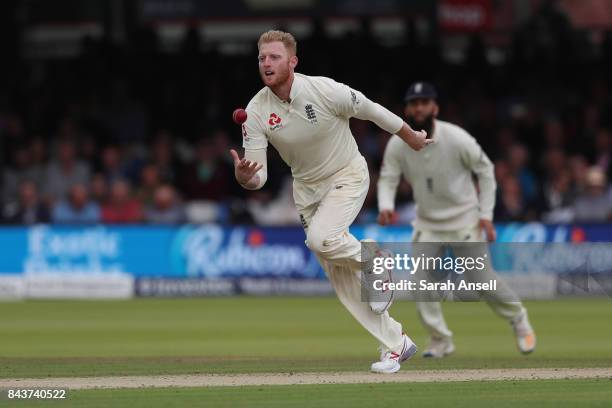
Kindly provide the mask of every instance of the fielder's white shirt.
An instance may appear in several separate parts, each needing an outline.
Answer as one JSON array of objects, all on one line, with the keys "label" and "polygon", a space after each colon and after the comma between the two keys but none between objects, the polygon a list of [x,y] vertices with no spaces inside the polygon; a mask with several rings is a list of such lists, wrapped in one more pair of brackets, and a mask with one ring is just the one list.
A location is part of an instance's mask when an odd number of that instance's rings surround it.
[{"label": "fielder's white shirt", "polygon": [[[493,165],[476,140],[463,129],[451,123],[435,120],[434,133],[434,143],[417,152],[411,149],[396,135],[392,136],[386,147],[378,185],[378,200],[379,210],[393,210],[397,186],[402,175],[411,185],[416,205],[415,228],[437,231],[451,231],[475,225],[482,219],[492,220],[496,185]],[[473,174],[478,178],[479,194],[473,180]]]},{"label": "fielder's white shirt", "polygon": [[269,142],[275,147],[284,161],[289,165],[295,180],[309,183],[324,180],[344,168],[353,160],[360,156],[356,142],[349,128],[349,118],[354,116],[359,118],[372,120],[391,133],[399,131],[403,124],[403,120],[380,106],[370,101],[360,92],[326,77],[313,77],[296,73],[290,93],[290,101],[281,101],[267,86],[260,90],[251,100],[246,109],[248,117],[242,128],[243,132],[243,147],[250,151],[267,148]]}]

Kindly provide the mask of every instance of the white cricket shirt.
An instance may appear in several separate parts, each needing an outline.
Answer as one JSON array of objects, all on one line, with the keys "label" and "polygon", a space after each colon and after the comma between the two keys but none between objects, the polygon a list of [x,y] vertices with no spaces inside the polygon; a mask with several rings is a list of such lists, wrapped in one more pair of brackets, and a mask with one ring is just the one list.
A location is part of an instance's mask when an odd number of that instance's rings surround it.
[{"label": "white cricket shirt", "polygon": [[[480,218],[492,220],[496,185],[493,165],[476,140],[463,129],[451,123],[435,120],[434,133],[434,143],[417,152],[413,150],[396,135],[392,136],[386,147],[378,185],[378,200],[379,210],[393,210],[397,186],[402,175],[411,185],[416,205],[415,227],[435,231],[451,231],[478,224]],[[473,180],[473,174],[478,178],[479,194]]]},{"label": "white cricket shirt", "polygon": [[[251,99],[246,109],[248,116],[247,120],[243,125],[243,147],[247,150],[266,149],[269,143],[275,147],[284,161],[290,166],[294,179],[309,183],[324,180],[346,166],[354,159],[360,156],[356,142],[349,128],[349,118],[354,116],[363,119],[370,119],[371,112],[375,111],[385,119],[386,130],[394,134],[403,126],[403,120],[397,116],[369,100],[360,92],[326,77],[314,77],[296,73],[290,93],[290,102],[282,101],[266,86]],[[380,109],[371,110],[373,105]]]}]

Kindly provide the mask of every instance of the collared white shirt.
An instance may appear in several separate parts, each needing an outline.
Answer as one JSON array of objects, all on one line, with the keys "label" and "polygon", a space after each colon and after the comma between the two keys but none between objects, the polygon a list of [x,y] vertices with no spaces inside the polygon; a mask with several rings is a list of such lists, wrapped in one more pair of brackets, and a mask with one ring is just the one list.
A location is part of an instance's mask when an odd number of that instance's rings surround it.
[{"label": "collared white shirt", "polygon": [[283,160],[290,166],[294,179],[304,182],[316,182],[327,178],[346,166],[354,159],[360,156],[356,142],[349,128],[349,118],[357,113],[365,97],[359,92],[329,78],[308,76],[296,73],[290,93],[290,101],[282,101],[266,86],[251,99],[246,109],[248,117],[242,128],[243,136],[243,147],[247,150],[266,149],[269,143],[275,146]]},{"label": "collared white shirt", "polygon": [[[378,185],[378,202],[379,210],[393,210],[397,186],[402,176],[410,183],[417,207],[415,227],[434,231],[451,231],[476,225],[480,219],[492,220],[496,186],[493,165],[478,143],[468,132],[456,125],[436,119],[433,137],[436,142],[417,152],[408,147],[397,135],[392,136],[386,147]],[[478,191],[474,183],[473,175],[478,178]]]}]

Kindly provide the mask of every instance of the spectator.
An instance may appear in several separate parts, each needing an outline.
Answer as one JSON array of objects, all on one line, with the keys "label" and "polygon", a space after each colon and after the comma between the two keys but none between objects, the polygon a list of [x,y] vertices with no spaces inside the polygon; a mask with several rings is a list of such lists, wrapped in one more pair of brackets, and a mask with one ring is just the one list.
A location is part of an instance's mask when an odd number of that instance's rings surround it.
[{"label": "spectator", "polygon": [[185,168],[183,172],[182,181],[182,190],[187,200],[204,200],[223,201],[227,199],[229,194],[229,185],[228,181],[233,177],[233,168],[228,166],[221,158],[209,139],[201,139],[198,143],[196,153],[196,161]]},{"label": "spectator", "polygon": [[12,156],[12,166],[5,168],[2,177],[2,184],[3,188],[2,195],[6,202],[14,202],[18,200],[20,193],[20,185],[26,181],[37,181],[37,175],[35,170],[31,165],[31,155],[29,150],[26,145],[19,145],[14,148]]},{"label": "spectator", "polygon": [[503,180],[511,175],[510,170],[510,168],[506,160],[496,160],[494,164],[494,168],[495,176],[497,184],[501,184],[502,180]]},{"label": "spectator", "polygon": [[52,222],[62,224],[87,224],[98,223],[100,220],[100,208],[98,204],[90,200],[86,187],[81,184],[75,184],[70,187],[67,199],[59,201],[53,208],[52,213]]},{"label": "spectator", "polygon": [[[268,150],[269,175],[265,188],[255,194],[244,190],[221,170],[233,167],[226,150],[241,144],[240,130],[229,120],[229,112],[239,103],[245,105],[254,80],[239,67],[256,58],[255,49],[238,44],[214,44],[191,29],[178,53],[162,53],[156,31],[149,27],[134,31],[123,44],[87,39],[79,54],[65,56],[60,64],[53,58],[23,59],[24,53],[17,53],[11,64],[31,74],[7,76],[12,81],[0,96],[0,198],[2,208],[13,211],[20,205],[20,186],[26,181],[35,181],[41,202],[63,199],[73,184],[84,184],[100,207],[108,200],[108,183],[128,177],[136,197],[146,209],[153,206],[155,192],[162,182],[178,186],[177,194],[189,200],[212,200],[211,208],[223,199],[232,210],[222,219],[249,222],[246,198],[257,196],[263,204],[274,201],[288,172],[276,150]],[[507,174],[517,179],[526,213],[509,217],[529,218],[533,206],[546,221],[567,219],[565,210],[573,208],[572,196],[587,196],[586,176],[590,162],[600,168],[612,181],[612,85],[612,31],[584,28],[582,37],[600,38],[590,44],[576,41],[576,31],[563,11],[565,2],[543,1],[526,16],[520,26],[514,26],[515,49],[491,43],[491,38],[473,36],[466,49],[451,49],[441,38],[437,30],[420,26],[413,17],[403,22],[405,36],[375,37],[369,21],[358,27],[352,35],[333,34],[324,17],[313,20],[311,37],[299,43],[304,55],[325,53],[333,48],[335,58],[319,59],[304,58],[304,72],[314,71],[341,79],[401,112],[401,83],[411,77],[423,77],[442,84],[445,119],[464,124],[481,144],[488,155],[504,168],[497,172],[501,199]],[[407,72],[402,63],[379,66],[374,73],[349,68],[341,61],[367,42],[371,55],[418,55]],[[374,134],[365,124],[354,120],[351,126],[373,173],[377,173],[388,134]],[[193,129],[210,134],[208,157],[183,166],[179,165],[199,150],[198,146],[178,145],[176,140],[191,141],[195,136]],[[410,192],[398,198],[399,206],[410,201]],[[365,204],[371,210],[375,202],[370,194]],[[93,167],[104,176],[90,176]],[[404,219],[411,218],[410,204]],[[50,56],[59,48],[49,47]],[[461,66],[462,55],[468,65]]]},{"label": "spectator", "polygon": [[595,141],[596,155],[595,159],[595,163],[604,173],[608,177],[612,176],[612,135],[609,129],[605,128],[600,128],[596,133]]},{"label": "spectator", "polygon": [[142,220],[143,216],[141,203],[137,200],[131,197],[131,191],[129,183],[125,180],[117,180],[112,183],[111,188],[110,197],[107,203],[102,206],[101,216],[104,223],[134,223]]},{"label": "spectator", "polygon": [[33,176],[36,183],[39,191],[43,188],[42,184],[44,179],[47,165],[47,144],[42,138],[37,136],[33,138],[30,142],[29,147],[31,158],[31,167]]},{"label": "spectator", "polygon": [[5,214],[5,223],[29,225],[39,223],[44,223],[49,222],[50,216],[48,208],[39,201],[37,186],[33,181],[25,181],[21,183],[19,191],[19,201],[17,205],[10,206]]},{"label": "spectator", "polygon": [[586,176],[586,188],[585,192],[577,197],[574,206],[575,222],[605,222],[611,220],[612,212],[612,202],[607,195],[606,186],[606,174],[598,167],[594,166],[589,169]]},{"label": "spectator", "polygon": [[518,144],[514,144],[509,147],[507,155],[507,161],[510,173],[519,180],[518,181],[525,200],[530,203],[535,198],[537,191],[535,176],[528,167],[529,157],[529,153],[525,146]]},{"label": "spectator", "polygon": [[169,185],[160,185],[155,191],[153,205],[148,208],[145,213],[145,220],[150,223],[155,224],[177,224],[185,222],[186,218],[183,206],[179,201],[173,187]]},{"label": "spectator", "polygon": [[67,195],[72,186],[77,185],[83,186],[88,185],[90,178],[90,168],[88,164],[78,160],[76,153],[76,148],[74,142],[69,139],[63,139],[58,143],[57,150],[57,158],[49,164],[46,171],[45,194],[49,199],[53,200]]},{"label": "spectator", "polygon": [[115,180],[121,180],[125,178],[125,173],[122,166],[122,156],[121,151],[119,147],[115,145],[110,145],[103,148],[101,156],[102,171],[108,183],[112,184]]},{"label": "spectator", "polygon": [[151,148],[151,161],[157,168],[157,170],[162,181],[168,183],[173,183],[176,179],[176,166],[171,136],[167,131],[160,131]]},{"label": "spectator", "polygon": [[527,206],[526,206],[520,184],[517,178],[513,176],[506,176],[498,186],[498,196],[496,203],[494,219],[501,221],[520,221],[525,220],[527,211]]},{"label": "spectator", "polygon": [[91,199],[99,205],[103,204],[107,201],[108,197],[108,185],[107,181],[105,177],[102,173],[95,173],[92,177],[90,186],[91,192]]},{"label": "spectator", "polygon": [[575,155],[570,157],[568,161],[572,183],[572,187],[574,194],[578,194],[584,192],[586,188],[586,177],[589,169],[589,165],[585,157],[581,155]]},{"label": "spectator", "polygon": [[161,182],[158,170],[156,166],[150,164],[144,166],[141,171],[140,183],[140,187],[136,193],[136,198],[146,206],[152,206],[154,202],[154,198],[156,190],[161,186]]},{"label": "spectator", "polygon": [[544,169],[544,178],[543,182],[548,183],[557,174],[565,169],[568,163],[568,159],[564,151],[560,149],[556,148],[552,148],[545,152],[543,165]]},{"label": "spectator", "polygon": [[538,201],[542,207],[540,210],[543,222],[556,223],[565,223],[572,222],[574,216],[572,207],[574,195],[572,188],[571,176],[569,171],[561,171],[555,175],[543,186],[540,197]]}]

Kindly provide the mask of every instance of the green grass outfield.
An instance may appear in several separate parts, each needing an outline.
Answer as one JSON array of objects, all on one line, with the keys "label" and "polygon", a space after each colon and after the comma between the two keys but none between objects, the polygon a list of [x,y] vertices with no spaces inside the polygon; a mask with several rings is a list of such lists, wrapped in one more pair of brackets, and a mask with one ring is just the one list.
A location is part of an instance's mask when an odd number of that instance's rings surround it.
[{"label": "green grass outfield", "polygon": [[[476,408],[493,406],[497,408],[525,406],[562,408],[567,407],[609,407],[612,400],[612,381],[605,379],[593,380],[474,382],[400,384],[307,385],[260,387],[172,388],[70,391],[65,400],[49,401],[10,401],[11,406],[20,407],[58,406],[65,407],[106,407],[127,406],[131,408],[184,407],[258,407],[262,408],[281,407],[345,407],[349,408],[416,407],[424,408],[446,406]],[[0,399],[0,406],[9,401]]]},{"label": "green grass outfield", "polygon": [[[335,298],[238,298],[179,299],[140,299],[125,301],[33,301],[0,303],[0,378],[65,376],[137,375],[158,374],[329,371],[364,371],[377,356],[376,343],[352,318]],[[530,317],[538,335],[538,349],[533,355],[523,356],[516,351],[510,326],[498,317],[483,303],[450,303],[445,305],[447,320],[455,333],[457,350],[455,355],[443,360],[432,361],[416,357],[402,369],[505,368],[528,367],[612,367],[612,299],[601,299],[527,302]],[[426,344],[426,336],[418,321],[413,303],[399,301],[391,310],[394,317],[404,323],[405,329],[423,350]]]}]

